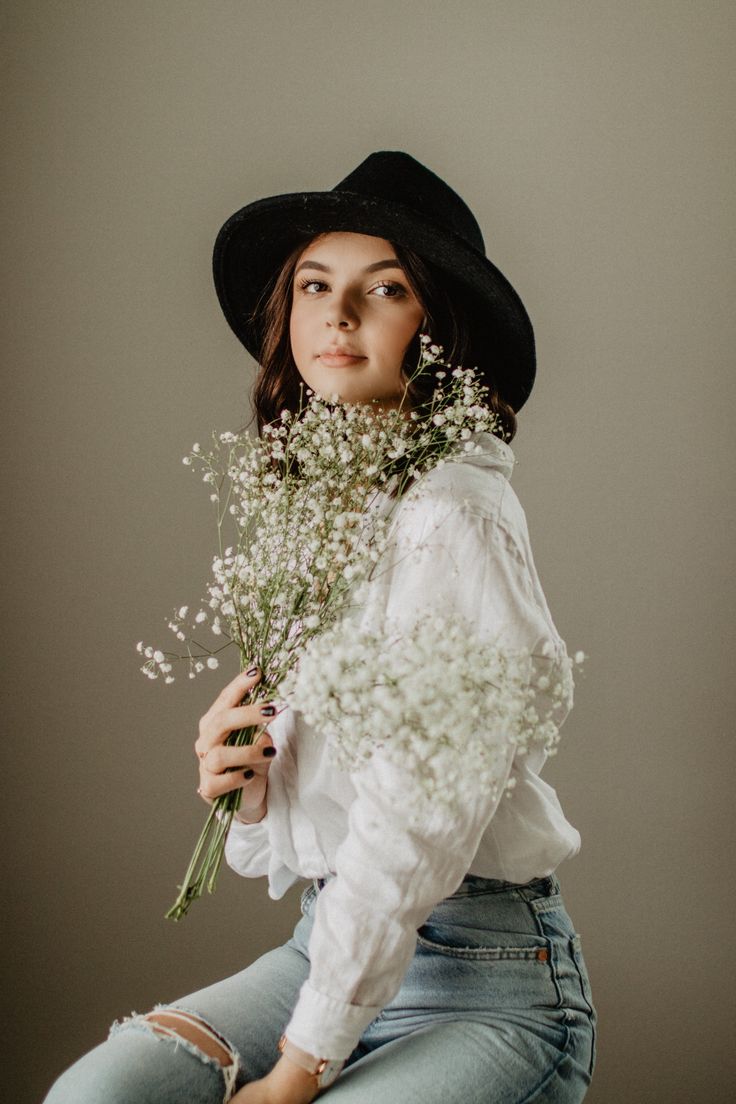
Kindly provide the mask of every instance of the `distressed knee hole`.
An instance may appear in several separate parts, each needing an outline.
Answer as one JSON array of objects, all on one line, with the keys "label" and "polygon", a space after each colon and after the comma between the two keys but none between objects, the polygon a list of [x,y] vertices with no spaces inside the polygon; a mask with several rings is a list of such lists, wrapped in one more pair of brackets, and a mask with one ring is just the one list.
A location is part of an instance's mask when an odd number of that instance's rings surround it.
[{"label": "distressed knee hole", "polygon": [[165,1035],[177,1034],[197,1046],[209,1056],[216,1059],[223,1068],[233,1063],[233,1055],[212,1029],[200,1019],[191,1014],[174,1009],[164,1011],[156,1011],[146,1014],[144,1018],[152,1023],[157,1033]]},{"label": "distressed knee hole", "polygon": [[201,1019],[196,1013],[180,1008],[164,1005],[156,1005],[152,1011],[143,1015],[134,1012],[131,1016],[114,1022],[110,1030],[110,1037],[121,1031],[132,1029],[140,1030],[152,1036],[171,1039],[176,1047],[180,1046],[207,1064],[220,1071],[224,1084],[223,1104],[227,1104],[235,1090],[237,1079],[243,1064],[236,1049],[210,1025]]}]

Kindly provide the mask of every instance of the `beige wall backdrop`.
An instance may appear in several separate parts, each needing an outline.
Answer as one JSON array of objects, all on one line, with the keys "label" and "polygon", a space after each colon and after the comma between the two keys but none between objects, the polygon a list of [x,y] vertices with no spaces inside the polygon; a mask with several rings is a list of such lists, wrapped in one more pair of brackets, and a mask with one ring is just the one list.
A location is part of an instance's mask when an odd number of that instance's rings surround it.
[{"label": "beige wall backdrop", "polygon": [[405,149],[456,187],[479,217],[490,256],[516,285],[534,321],[539,357],[537,385],[520,417],[514,485],[527,512],[538,567],[559,631],[589,657],[559,751],[544,771],[583,838],[581,854],[558,869],[565,899],[583,943],[599,1015],[598,1060],[590,1103],[727,1101],[733,1078],[732,857],[733,624],[734,14],[728,2],[400,2],[140,2],[23,2],[3,4],[4,268],[3,474],[4,484],[3,900],[8,1100],[36,1102],[62,1068],[105,1037],[111,1020],[175,998],[236,971],[291,934],[303,883],[277,902],[268,899],[265,880],[247,881],[224,868],[218,889],[179,924],[164,920],[203,820],[192,747],[198,719],[238,666],[234,650],[219,672],[165,686],[140,674],[137,640],[173,644],[166,622],[174,608],[203,596],[216,538],[206,486],[180,461],[193,442],[246,421],[253,366],[223,320],[211,282],[211,245],[223,220],[250,200],[278,192],[330,188],[375,149]]}]

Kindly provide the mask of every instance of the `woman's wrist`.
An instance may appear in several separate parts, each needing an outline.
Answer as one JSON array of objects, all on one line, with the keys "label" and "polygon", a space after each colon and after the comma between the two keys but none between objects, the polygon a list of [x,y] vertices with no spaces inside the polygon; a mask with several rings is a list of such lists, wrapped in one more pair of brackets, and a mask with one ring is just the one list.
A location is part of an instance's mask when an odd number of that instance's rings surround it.
[{"label": "woman's wrist", "polygon": [[316,1076],[301,1067],[284,1055],[281,1055],[267,1077],[276,1085],[282,1086],[288,1090],[289,1100],[293,1100],[295,1104],[309,1104],[319,1094],[319,1089]]},{"label": "woman's wrist", "polygon": [[264,819],[267,811],[267,807],[265,803],[255,810],[246,810],[246,817],[243,810],[237,810],[235,813],[235,819],[241,823],[246,824],[253,824],[258,823]]}]

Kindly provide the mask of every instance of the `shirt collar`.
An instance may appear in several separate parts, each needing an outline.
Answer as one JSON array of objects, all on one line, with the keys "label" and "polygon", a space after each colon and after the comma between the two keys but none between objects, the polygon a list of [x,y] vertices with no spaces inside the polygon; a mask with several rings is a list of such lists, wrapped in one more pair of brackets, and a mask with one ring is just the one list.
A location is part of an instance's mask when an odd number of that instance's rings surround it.
[{"label": "shirt collar", "polygon": [[472,434],[469,440],[475,445],[480,447],[480,451],[465,452],[465,441],[458,441],[454,447],[448,452],[447,458],[457,462],[464,462],[483,467],[491,467],[501,472],[505,478],[510,479],[516,462],[515,455],[510,445],[494,434],[487,431],[479,431]]},{"label": "shirt collar", "polygon": [[[480,451],[465,451],[466,440],[459,441],[446,452],[446,461],[460,462],[480,467],[488,467],[499,471],[506,479],[510,479],[516,460],[514,453],[510,446],[492,433],[485,431],[475,431],[468,440],[480,447]],[[376,509],[380,513],[390,513],[396,504],[396,500],[389,494],[387,489],[379,489],[372,496],[370,509]],[[393,475],[386,487],[390,488],[398,477]]]}]

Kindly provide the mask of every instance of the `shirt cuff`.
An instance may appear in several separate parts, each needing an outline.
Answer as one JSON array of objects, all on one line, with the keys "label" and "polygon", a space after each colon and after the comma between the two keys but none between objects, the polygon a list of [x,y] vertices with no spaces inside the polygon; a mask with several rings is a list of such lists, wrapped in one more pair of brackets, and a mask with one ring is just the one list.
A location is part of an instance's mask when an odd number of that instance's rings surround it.
[{"label": "shirt cuff", "polygon": [[382,1007],[348,1004],[315,990],[308,979],[302,985],[297,1003],[284,1033],[290,1041],[316,1058],[325,1058],[336,1061],[348,1059],[368,1024],[380,1014]]},{"label": "shirt cuff", "polygon": [[268,874],[271,856],[268,812],[261,821],[250,824],[241,823],[233,816],[225,842],[224,855],[229,866],[240,875],[246,877],[258,877]]},{"label": "shirt cuff", "polygon": [[254,828],[258,826],[267,826],[268,811],[259,821],[252,822],[248,822],[238,819],[238,812],[234,812],[232,820],[232,823],[243,828]]},{"label": "shirt cuff", "polygon": [[[231,832],[234,828],[243,829],[247,832],[251,831],[256,828],[267,827],[268,811],[260,821],[246,823],[238,819],[235,812],[231,819]],[[225,819],[226,814],[221,810],[217,810],[215,814],[220,823]]]}]

